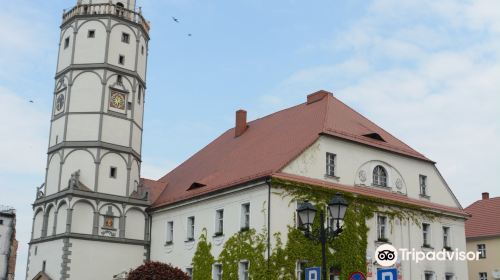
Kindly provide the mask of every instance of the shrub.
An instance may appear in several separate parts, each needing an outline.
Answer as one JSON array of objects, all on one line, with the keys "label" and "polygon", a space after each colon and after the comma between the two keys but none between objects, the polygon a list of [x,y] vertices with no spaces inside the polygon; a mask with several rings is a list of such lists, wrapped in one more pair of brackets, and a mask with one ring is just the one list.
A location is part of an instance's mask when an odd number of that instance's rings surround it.
[{"label": "shrub", "polygon": [[131,270],[126,280],[188,280],[190,279],[188,275],[178,268],[169,265],[164,263],[158,262],[147,262],[133,270]]}]

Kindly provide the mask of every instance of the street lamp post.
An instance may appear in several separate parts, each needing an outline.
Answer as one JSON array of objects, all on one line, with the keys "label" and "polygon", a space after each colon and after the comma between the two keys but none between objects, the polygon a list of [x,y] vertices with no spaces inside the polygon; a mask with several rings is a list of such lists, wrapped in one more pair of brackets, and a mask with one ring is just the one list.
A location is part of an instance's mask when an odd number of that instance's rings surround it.
[{"label": "street lamp post", "polygon": [[327,280],[326,253],[326,243],[329,238],[333,239],[339,235],[342,231],[340,225],[340,221],[344,219],[345,213],[348,206],[347,202],[339,192],[329,201],[328,206],[328,211],[330,215],[334,220],[333,226],[324,227],[325,220],[323,212],[320,212],[320,224],[319,233],[316,233],[311,230],[317,210],[312,204],[306,201],[300,205],[297,209],[298,216],[304,226],[303,229],[307,238],[321,242],[322,254],[322,279]]}]

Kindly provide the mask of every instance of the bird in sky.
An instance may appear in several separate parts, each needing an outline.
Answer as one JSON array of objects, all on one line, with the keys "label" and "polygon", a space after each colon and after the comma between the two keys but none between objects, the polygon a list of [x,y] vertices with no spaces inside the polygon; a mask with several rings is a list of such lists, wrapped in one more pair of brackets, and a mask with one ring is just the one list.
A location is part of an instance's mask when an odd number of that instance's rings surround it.
[{"label": "bird in sky", "polygon": [[172,17],[173,21],[177,23],[179,23],[179,19],[178,19],[174,17]]},{"label": "bird in sky", "polygon": [[29,100],[29,103],[34,103],[34,101],[33,100]]},{"label": "bird in sky", "polygon": [[190,37],[193,35],[190,33],[187,35]]}]

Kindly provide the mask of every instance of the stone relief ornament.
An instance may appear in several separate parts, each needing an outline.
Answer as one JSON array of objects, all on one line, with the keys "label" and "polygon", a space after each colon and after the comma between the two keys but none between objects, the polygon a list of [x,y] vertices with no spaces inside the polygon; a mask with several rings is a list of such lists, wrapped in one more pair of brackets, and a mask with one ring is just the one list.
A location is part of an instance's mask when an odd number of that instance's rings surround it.
[{"label": "stone relief ornament", "polygon": [[361,182],[365,182],[367,178],[366,171],[362,170],[360,170],[358,174],[359,178]]},{"label": "stone relief ornament", "polygon": [[71,189],[77,189],[79,188],[79,184],[80,170],[78,170],[73,173],[72,173],[68,183],[68,187]]},{"label": "stone relief ornament", "polygon": [[400,190],[402,189],[403,185],[402,179],[400,178],[398,178],[395,183],[397,189]]}]

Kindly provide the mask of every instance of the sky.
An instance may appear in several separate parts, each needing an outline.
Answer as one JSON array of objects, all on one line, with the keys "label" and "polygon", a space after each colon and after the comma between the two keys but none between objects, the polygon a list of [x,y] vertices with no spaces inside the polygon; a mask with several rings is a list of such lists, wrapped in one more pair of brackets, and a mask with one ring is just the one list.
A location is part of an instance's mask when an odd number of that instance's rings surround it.
[{"label": "sky", "polygon": [[[293,0],[266,1],[261,0],[218,1],[183,0],[137,0],[145,16],[151,23],[145,120],[144,127],[142,176],[157,179],[234,125],[234,112],[238,109],[247,109],[250,121],[283,108],[304,102],[307,94],[323,89],[333,92],[335,96],[437,163],[438,167],[464,208],[479,198],[484,190],[493,196],[500,196],[500,186],[496,180],[500,167],[500,0],[381,0],[377,1],[359,0],[344,1],[336,0],[301,1]],[[57,51],[62,11],[75,5],[76,0],[45,1],[33,0],[17,0],[3,2],[0,20],[0,154],[0,203],[16,207],[18,215],[17,227],[20,244],[16,279],[24,279],[35,190],[44,180]],[[172,15],[179,19],[179,23],[172,21]]]}]

